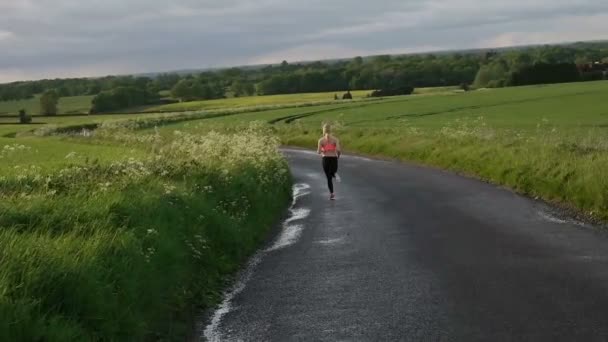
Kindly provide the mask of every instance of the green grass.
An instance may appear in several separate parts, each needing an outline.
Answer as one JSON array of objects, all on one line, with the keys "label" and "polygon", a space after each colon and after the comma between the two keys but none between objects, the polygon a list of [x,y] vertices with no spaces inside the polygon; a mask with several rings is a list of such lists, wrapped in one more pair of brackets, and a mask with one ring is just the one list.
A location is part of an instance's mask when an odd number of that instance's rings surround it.
[{"label": "green grass", "polygon": [[[130,109],[130,111],[137,112],[160,112],[189,111],[230,108],[239,107],[248,107],[270,105],[283,105],[301,103],[331,101],[334,99],[334,93],[341,97],[344,92],[329,92],[327,93],[315,93],[261,96],[253,96],[201,101],[195,101],[165,105],[155,106],[149,106]],[[74,96],[60,98],[58,108],[60,114],[87,114],[91,107],[91,102],[94,96]],[[16,115],[20,109],[25,109],[29,115],[40,115],[39,95],[31,99],[15,101],[0,101],[0,117],[4,115]],[[454,92],[458,87],[438,87],[434,88],[419,88],[415,90],[415,94],[426,94],[424,95]],[[372,91],[366,90],[364,91],[353,91],[352,93],[355,99],[360,98],[365,98]],[[169,96],[169,91],[162,91],[161,96]]]},{"label": "green grass", "polygon": [[456,86],[450,86],[446,87],[435,87],[419,88],[415,88],[414,93],[416,95],[426,95],[447,94],[457,92],[461,92],[460,87]]},{"label": "green grass", "polygon": [[[289,123],[283,119],[272,125],[285,144],[314,148],[323,122],[334,122],[336,132],[348,151],[417,162],[456,171],[508,186],[522,193],[570,207],[593,217],[608,220],[608,182],[604,174],[608,164],[608,82],[581,83],[482,90],[465,93],[451,92],[425,96],[399,97],[365,106],[321,111]],[[270,122],[300,112],[296,110],[283,110],[274,112],[253,113],[182,124],[182,129],[200,132],[213,129],[238,130],[239,125],[256,120]]]},{"label": "green grass", "polygon": [[62,127],[65,126],[74,126],[92,123],[97,123],[109,121],[138,118],[154,118],[159,116],[159,114],[149,113],[144,114],[109,114],[97,115],[75,116],[61,116],[63,115],[54,116],[34,117],[32,123],[26,125],[16,124],[19,118],[14,118],[0,117],[0,137],[12,136],[17,133],[21,133],[31,131],[45,127],[54,126]]},{"label": "green grass", "polygon": [[[15,138],[0,138],[0,264],[0,341],[12,341],[183,340],[191,333],[192,321],[201,309],[208,308],[218,301],[225,282],[260,244],[289,199],[289,177],[285,162],[273,146],[272,139],[256,131],[242,131],[239,135],[183,136],[166,138],[104,127],[96,138],[22,136]],[[74,117],[63,124],[74,124]]]},{"label": "green grass", "polygon": [[[195,101],[148,107],[144,111],[151,112],[193,111],[197,110],[218,109],[240,107],[249,107],[271,105],[283,105],[312,102],[330,102],[334,100],[334,94],[337,94],[340,99],[344,92],[331,92],[329,93],[316,93],[294,94],[282,95],[260,96],[253,96],[202,101]],[[352,91],[353,99],[358,99],[366,97],[372,91]]]},{"label": "green grass", "polygon": [[18,175],[22,170],[34,165],[39,167],[46,172],[50,172],[61,169],[67,165],[84,165],[88,162],[92,162],[109,163],[130,158],[138,158],[145,154],[139,149],[131,148],[127,148],[110,144],[93,144],[77,139],[69,139],[50,137],[46,139],[42,139],[34,137],[29,137],[20,139],[4,138],[0,138],[0,151],[6,146],[19,146],[16,152],[1,154],[0,161],[3,165],[0,169],[0,176]]},{"label": "green grass", "polygon": [[[0,101],[0,117],[4,115],[17,115],[20,109],[25,109],[29,115],[40,115],[40,107],[39,96],[35,96],[34,98],[26,100],[10,101]],[[94,96],[76,96],[72,97],[64,97],[59,99],[58,108],[59,114],[84,114],[88,113],[91,107],[91,102]]]}]

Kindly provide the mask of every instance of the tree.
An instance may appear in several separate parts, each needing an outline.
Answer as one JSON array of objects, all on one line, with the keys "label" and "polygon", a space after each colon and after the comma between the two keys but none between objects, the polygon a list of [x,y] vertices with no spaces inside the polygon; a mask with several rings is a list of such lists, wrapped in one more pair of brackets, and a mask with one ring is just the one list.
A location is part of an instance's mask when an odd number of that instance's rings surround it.
[{"label": "tree", "polygon": [[93,98],[92,103],[92,107],[90,113],[100,113],[142,105],[150,103],[152,98],[147,94],[145,89],[140,89],[133,86],[121,86],[109,91],[103,91]]},{"label": "tree", "polygon": [[171,94],[174,98],[178,99],[183,102],[191,100],[192,96],[191,86],[192,80],[182,79],[176,84],[175,84],[171,90]]},{"label": "tree", "polygon": [[506,85],[509,71],[505,61],[501,59],[496,59],[491,62],[482,66],[479,70],[476,76],[474,84],[476,88],[489,87],[501,87]]},{"label": "tree", "polygon": [[58,106],[59,94],[54,90],[49,90],[44,92],[40,98],[41,115],[56,115],[58,111],[57,104]]},{"label": "tree", "polygon": [[113,100],[113,95],[112,91],[102,91],[92,99],[92,106],[89,113],[94,114],[104,112],[110,110],[115,107]]},{"label": "tree", "polygon": [[96,95],[100,93],[102,89],[101,84],[97,83],[89,86],[86,93],[88,95]]},{"label": "tree", "polygon": [[55,91],[58,95],[60,97],[67,97],[71,96],[70,89],[66,86],[65,85],[56,89]]},{"label": "tree", "polygon": [[592,61],[586,56],[577,56],[575,60],[575,64],[578,65],[584,65],[592,63]]},{"label": "tree", "polygon": [[160,90],[169,90],[173,88],[181,79],[181,77],[177,74],[162,74],[157,76],[156,81]]},{"label": "tree", "polygon": [[224,98],[225,96],[226,89],[221,81],[207,81],[200,77],[196,78],[183,79],[174,86],[171,92],[172,96],[183,102],[197,100],[202,100]]},{"label": "tree", "polygon": [[[544,84],[558,83],[575,82],[581,80],[581,74],[575,63],[558,63],[554,64],[544,63],[537,63],[537,64],[524,68],[516,72],[511,73],[509,84],[515,86],[525,85]],[[598,75],[596,79],[600,79]]]},{"label": "tree", "polygon": [[237,80],[233,82],[230,88],[232,93],[234,97],[238,97],[242,96],[245,93],[244,84],[241,80]]},{"label": "tree", "polygon": [[373,63],[378,64],[386,64],[391,62],[392,58],[390,55],[380,55],[375,57],[374,56]]},{"label": "tree", "polygon": [[244,89],[245,93],[249,96],[251,96],[255,94],[256,90],[254,83],[250,82],[246,82],[245,85]]},{"label": "tree", "polygon": [[27,124],[31,123],[32,119],[26,112],[25,109],[21,109],[20,111],[19,109],[19,119],[21,124]]}]

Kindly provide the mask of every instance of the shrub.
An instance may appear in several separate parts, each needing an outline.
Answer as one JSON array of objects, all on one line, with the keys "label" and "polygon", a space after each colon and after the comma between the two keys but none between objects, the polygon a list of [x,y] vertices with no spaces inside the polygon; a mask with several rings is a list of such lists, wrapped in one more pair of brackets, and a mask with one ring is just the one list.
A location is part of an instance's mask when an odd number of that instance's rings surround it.
[{"label": "shrub", "polygon": [[49,90],[44,92],[40,99],[41,115],[46,115],[50,116],[52,115],[56,115],[58,111],[58,107],[57,109],[59,98],[59,94],[54,90]]},{"label": "shrub", "polygon": [[414,92],[414,88],[410,86],[402,86],[400,87],[390,88],[378,90],[376,90],[371,93],[371,97],[386,97],[390,96],[409,95],[413,93]]},{"label": "shrub", "polygon": [[27,115],[26,111],[24,109],[20,109],[22,110],[19,110],[19,122],[22,124],[27,124],[31,123],[32,119],[31,116]]}]

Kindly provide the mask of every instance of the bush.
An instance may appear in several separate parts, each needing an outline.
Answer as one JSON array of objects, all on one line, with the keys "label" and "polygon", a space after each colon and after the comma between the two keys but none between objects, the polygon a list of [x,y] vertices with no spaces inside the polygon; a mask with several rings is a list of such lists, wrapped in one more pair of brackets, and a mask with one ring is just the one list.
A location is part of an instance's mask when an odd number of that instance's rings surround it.
[{"label": "bush", "polygon": [[509,68],[506,62],[501,59],[497,59],[492,61],[487,64],[481,66],[477,74],[473,85],[477,88],[482,88],[486,87],[491,88],[500,87],[504,86],[505,82],[509,76]]},{"label": "bush", "polygon": [[490,81],[485,85],[489,88],[501,88],[505,87],[505,80],[503,79],[499,79],[497,80],[492,80]]},{"label": "bush", "polygon": [[45,115],[49,116],[56,115],[59,109],[57,108],[60,95],[54,90],[50,90],[45,92],[44,92],[40,99],[41,115]]},{"label": "bush", "polygon": [[108,91],[103,91],[93,98],[92,103],[91,114],[100,113],[121,109],[153,103],[159,101],[159,95],[152,90],[151,91],[133,86],[121,86]]},{"label": "bush", "polygon": [[593,81],[604,80],[605,78],[605,73],[601,71],[593,71],[589,72],[585,72],[581,73],[581,80],[584,81]]},{"label": "bush", "polygon": [[581,80],[581,75],[577,67],[574,63],[557,63],[553,64],[547,63],[538,63],[531,66],[525,67],[511,74],[509,85],[518,86],[524,85],[547,84],[556,83],[575,82]]},{"label": "bush", "polygon": [[401,86],[403,87],[390,88],[378,90],[376,90],[371,93],[371,97],[386,97],[391,96],[410,95],[414,92],[414,88],[410,86]]},{"label": "bush", "polygon": [[22,124],[28,124],[32,122],[32,120],[31,116],[27,115],[26,111],[24,109],[20,109],[22,110],[19,110],[19,122]]}]

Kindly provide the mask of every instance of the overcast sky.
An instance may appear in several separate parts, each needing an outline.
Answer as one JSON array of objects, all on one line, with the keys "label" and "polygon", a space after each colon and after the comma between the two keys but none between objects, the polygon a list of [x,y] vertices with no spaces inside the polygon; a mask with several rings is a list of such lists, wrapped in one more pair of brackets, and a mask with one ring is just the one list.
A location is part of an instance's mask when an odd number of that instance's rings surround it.
[{"label": "overcast sky", "polygon": [[509,46],[522,44],[604,39],[608,38],[608,1],[600,0],[295,0],[0,0],[0,82],[56,77],[90,76],[264,63],[307,60],[388,53],[420,52],[447,49]]}]

